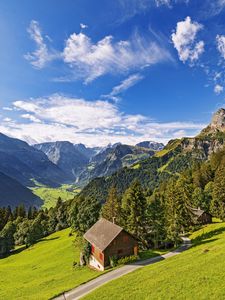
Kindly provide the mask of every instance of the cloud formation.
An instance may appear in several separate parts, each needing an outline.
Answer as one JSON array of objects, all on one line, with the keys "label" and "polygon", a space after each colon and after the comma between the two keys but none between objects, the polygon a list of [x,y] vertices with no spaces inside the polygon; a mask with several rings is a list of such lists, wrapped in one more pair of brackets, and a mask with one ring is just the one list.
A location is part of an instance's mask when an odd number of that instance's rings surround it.
[{"label": "cloud formation", "polygon": [[223,92],[223,86],[222,86],[218,84],[216,84],[214,88],[214,92],[218,95]]},{"label": "cloud formation", "polygon": [[86,83],[106,74],[112,74],[125,73],[139,69],[142,69],[148,66],[167,60],[171,59],[169,52],[165,49],[161,47],[155,42],[153,42],[141,36],[137,33],[129,40],[114,41],[113,36],[107,36],[96,43],[93,43],[91,39],[82,32],[78,34],[74,33],[67,39],[63,54],[64,62],[69,64],[71,68],[75,70],[77,75],[85,78]]},{"label": "cloud formation", "polygon": [[216,36],[217,48],[223,58],[225,59],[225,35],[218,35]]},{"label": "cloud formation", "polygon": [[201,41],[196,41],[196,37],[198,33],[203,27],[203,25],[198,23],[199,22],[192,22],[191,18],[188,15],[185,20],[177,23],[176,30],[171,36],[174,46],[178,53],[180,61],[181,60],[184,64],[187,60],[188,61],[193,64],[194,62],[198,60],[200,56],[204,51],[204,43],[201,39]]},{"label": "cloud formation", "polygon": [[46,66],[46,64],[57,57],[56,53],[53,53],[49,51],[47,46],[42,35],[41,29],[38,22],[34,20],[32,20],[27,30],[29,34],[31,39],[35,42],[36,46],[36,50],[30,53],[27,53],[27,54],[23,56],[31,63],[34,68],[40,69]]},{"label": "cloud formation", "polygon": [[127,78],[123,80],[120,84],[114,87],[111,92],[107,95],[103,95],[104,99],[105,98],[111,99],[117,102],[121,98],[117,95],[119,95],[136,84],[144,78],[141,74],[134,74],[132,75],[131,75]]},{"label": "cloud formation", "polygon": [[18,138],[27,140],[29,143],[62,140],[68,140],[77,143],[84,143],[90,146],[103,145],[118,142],[133,144],[145,140],[153,140],[166,142],[172,138],[180,137],[181,133],[188,136],[196,134],[205,125],[191,122],[181,122],[159,123],[146,116],[138,114],[126,114],[120,110],[118,105],[101,100],[91,101],[56,94],[49,96],[49,97],[23,101],[14,101],[13,108],[21,117],[26,119],[26,122],[16,121],[11,120],[0,125],[0,131],[4,133]]},{"label": "cloud formation", "polygon": [[[36,43],[36,50],[25,55],[25,57],[35,68],[40,69],[44,68],[47,64],[47,63],[56,59],[61,60],[68,66],[72,72],[72,76],[65,76],[54,80],[59,81],[69,81],[77,79],[83,79],[86,83],[90,82],[99,77],[108,74],[127,74],[134,71],[139,70],[157,63],[164,61],[172,60],[170,53],[165,48],[154,41],[150,40],[147,36],[142,36],[137,32],[128,40],[115,41],[112,35],[107,36],[95,43],[85,34],[83,32],[71,34],[65,42],[65,46],[62,52],[57,51],[53,49],[50,50],[45,42],[38,22],[33,20],[28,29],[30,36]],[[82,30],[88,27],[84,24],[80,24]]]}]

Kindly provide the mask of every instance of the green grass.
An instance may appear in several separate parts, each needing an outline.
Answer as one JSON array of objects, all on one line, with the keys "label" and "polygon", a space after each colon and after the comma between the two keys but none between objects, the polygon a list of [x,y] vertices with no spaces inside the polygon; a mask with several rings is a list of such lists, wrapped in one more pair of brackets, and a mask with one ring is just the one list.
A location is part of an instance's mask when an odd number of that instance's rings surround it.
[{"label": "green grass", "polygon": [[56,203],[58,198],[61,197],[63,201],[66,201],[74,198],[74,197],[80,190],[75,187],[76,186],[66,185],[62,185],[61,187],[57,188],[51,188],[43,186],[39,187],[32,188],[33,193],[40,197],[43,201],[44,202],[43,207],[46,208],[54,207]]},{"label": "green grass", "polygon": [[22,251],[22,249],[17,249],[17,253],[3,259],[0,259],[0,299],[8,299],[12,300],[16,299],[31,300],[46,300],[64,291],[69,290],[93,278],[98,276],[103,273],[91,270],[87,267],[79,268],[73,268],[72,265],[74,261],[79,261],[79,250],[74,247],[73,243],[74,237],[69,237],[70,228],[53,234],[37,243],[32,247]]},{"label": "green grass", "polygon": [[225,299],[225,223],[218,223],[209,225],[191,235],[193,242],[193,247],[179,255],[149,266],[143,268],[131,273],[111,282],[96,290],[82,299],[89,299],[87,300],[108,299],[133,299],[131,300],[140,299],[175,299],[179,300],[204,299]]}]

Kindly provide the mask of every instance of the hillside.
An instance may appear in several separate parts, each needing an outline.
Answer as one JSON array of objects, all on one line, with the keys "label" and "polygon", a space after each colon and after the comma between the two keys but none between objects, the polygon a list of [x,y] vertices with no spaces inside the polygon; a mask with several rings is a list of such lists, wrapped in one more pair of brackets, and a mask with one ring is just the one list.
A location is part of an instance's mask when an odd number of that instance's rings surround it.
[{"label": "hillside", "polygon": [[95,155],[95,149],[87,148],[81,144],[75,145],[67,141],[60,141],[58,142],[51,142],[39,144],[34,145],[35,148],[43,152],[48,156],[49,160],[55,164],[63,170],[71,179],[71,180],[75,180],[88,164],[90,158]]},{"label": "hillside", "polygon": [[18,181],[23,185],[28,186],[34,186],[34,179],[39,182],[51,186],[56,186],[68,180],[67,176],[59,167],[52,163],[44,153],[27,144],[27,143],[18,139],[12,138],[0,133],[0,171],[12,178]]},{"label": "hillside", "polygon": [[21,299],[26,300],[37,299],[42,300],[51,298],[63,292],[81,284],[91,279],[100,275],[101,274],[87,268],[80,268],[74,269],[72,266],[73,262],[79,260],[79,251],[73,244],[74,236],[69,237],[70,228],[62,231],[53,234],[43,239],[33,246],[25,250],[23,248],[19,248],[15,254],[0,260],[0,299]]},{"label": "hillside", "polygon": [[192,248],[177,256],[133,272],[109,283],[100,288],[83,298],[88,300],[107,299],[197,299],[225,299],[225,275],[223,271],[225,267],[224,253],[225,241],[225,224],[223,223],[209,225],[191,235],[193,246]]},{"label": "hillside", "polygon": [[137,162],[145,159],[154,155],[156,151],[151,149],[137,146],[126,145],[118,143],[114,145],[106,147],[90,159],[90,162],[85,170],[82,172],[77,181],[82,184],[89,182],[93,178],[104,176],[108,176],[126,166],[130,166]]},{"label": "hillside", "polygon": [[157,152],[154,156],[139,162],[131,166],[119,170],[110,176],[106,177],[97,178],[93,180],[83,189],[82,194],[87,195],[95,196],[102,201],[106,198],[108,190],[113,184],[121,194],[125,191],[134,179],[139,179],[139,180],[145,189],[153,189],[172,175],[177,175],[197,163],[205,161],[209,158],[211,154],[223,149],[225,144],[225,133],[224,129],[225,115],[225,109],[221,109],[214,114],[211,124],[197,136],[193,138],[184,138],[170,141],[163,150]]},{"label": "hillside", "polygon": [[10,205],[13,208],[18,205],[22,203],[27,207],[31,205],[36,206],[42,206],[42,202],[40,198],[32,193],[32,191],[24,186],[14,179],[0,172],[0,196],[1,194],[0,203],[0,207],[6,206]]}]

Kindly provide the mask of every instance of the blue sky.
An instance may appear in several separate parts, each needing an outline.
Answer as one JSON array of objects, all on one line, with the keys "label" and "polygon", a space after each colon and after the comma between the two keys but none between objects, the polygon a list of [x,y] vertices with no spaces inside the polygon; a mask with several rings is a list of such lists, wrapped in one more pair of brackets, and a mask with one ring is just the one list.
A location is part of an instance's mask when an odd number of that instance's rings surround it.
[{"label": "blue sky", "polygon": [[185,136],[192,136],[199,132],[210,120],[212,113],[220,107],[224,107],[225,99],[225,0],[204,1],[192,0],[76,0],[41,0],[37,1],[21,0],[17,3],[10,0],[0,2],[0,33],[2,40],[0,51],[0,132],[23,139],[31,143],[61,140],[69,140],[75,143],[82,142],[88,145],[103,145],[116,142],[134,144],[142,140],[153,140],[166,142],[170,139]]}]

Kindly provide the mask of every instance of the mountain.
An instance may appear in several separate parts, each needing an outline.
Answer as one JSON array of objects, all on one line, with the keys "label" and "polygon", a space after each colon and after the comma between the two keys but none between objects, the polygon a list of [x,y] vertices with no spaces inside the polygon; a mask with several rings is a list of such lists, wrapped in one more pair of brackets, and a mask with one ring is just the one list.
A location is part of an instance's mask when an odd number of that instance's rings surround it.
[{"label": "mountain", "polygon": [[39,144],[34,145],[35,148],[45,153],[50,161],[57,165],[60,169],[64,171],[71,180],[75,181],[76,179],[87,166],[90,160],[97,152],[100,148],[88,148],[82,144],[73,144],[68,141],[58,141],[56,142],[51,142]]},{"label": "mountain", "polygon": [[49,160],[47,156],[41,151],[29,145],[25,142],[18,139],[12,138],[0,133],[0,171],[11,178],[16,180],[25,186],[33,186],[35,180],[43,184],[51,186],[56,186],[60,184],[69,180],[68,176],[57,166]]},{"label": "mountain", "polygon": [[152,141],[145,141],[141,142],[135,145],[139,147],[147,148],[157,151],[159,151],[163,149],[164,148],[164,144],[163,143],[159,143]]},{"label": "mountain", "polygon": [[0,172],[0,207],[6,206],[10,205],[13,208],[18,205],[22,203],[27,207],[31,205],[32,206],[41,206],[42,202],[38,197],[31,192],[31,190],[25,187],[17,181],[4,174]]},{"label": "mountain", "polygon": [[89,148],[82,144],[73,144],[67,141],[62,141],[58,142],[52,142],[33,145],[35,148],[43,152],[48,156],[49,160],[55,164],[69,176],[73,180],[79,185],[83,186],[93,178],[97,177],[110,175],[119,169],[125,166],[130,166],[140,160],[142,160],[154,155],[155,151],[151,149],[142,147],[125,145],[118,143],[112,145],[110,144],[103,148],[97,147],[93,148]]},{"label": "mountain", "polygon": [[185,138],[172,140],[167,144],[163,150],[156,152],[154,156],[142,161],[140,161],[136,164],[129,167],[122,168],[108,177],[103,177],[94,179],[83,189],[81,194],[85,196],[89,195],[97,197],[100,201],[104,201],[107,195],[109,189],[112,185],[116,186],[118,192],[123,193],[129,186],[134,179],[138,179],[145,189],[154,189],[162,182],[164,182],[173,175],[178,175],[185,170],[197,163],[207,160],[213,154],[225,148],[225,109],[219,109],[213,116],[212,121],[206,128],[202,130],[200,134],[193,138]]},{"label": "mountain", "polygon": [[141,160],[143,160],[155,154],[155,151],[150,149],[136,146],[125,145],[118,143],[113,145],[109,145],[101,150],[99,153],[92,157],[86,169],[82,172],[77,181],[83,184],[89,181],[93,178],[104,176],[108,176],[120,169],[127,166],[128,167]]}]

